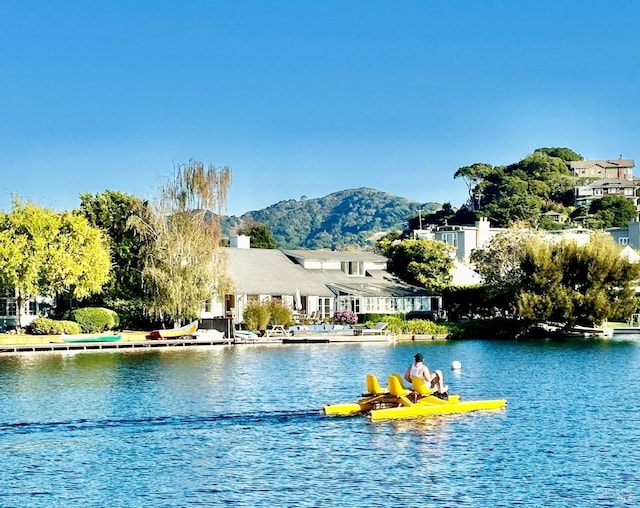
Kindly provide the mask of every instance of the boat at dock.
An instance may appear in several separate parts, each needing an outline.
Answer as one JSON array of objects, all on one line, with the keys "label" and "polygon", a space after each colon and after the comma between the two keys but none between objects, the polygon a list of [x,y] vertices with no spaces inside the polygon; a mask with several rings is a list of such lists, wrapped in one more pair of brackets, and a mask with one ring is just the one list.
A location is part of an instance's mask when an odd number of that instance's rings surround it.
[{"label": "boat at dock", "polygon": [[190,337],[194,335],[198,329],[199,324],[197,320],[178,328],[168,329],[160,329],[151,331],[146,337],[147,340],[155,340],[170,339],[184,337]]}]

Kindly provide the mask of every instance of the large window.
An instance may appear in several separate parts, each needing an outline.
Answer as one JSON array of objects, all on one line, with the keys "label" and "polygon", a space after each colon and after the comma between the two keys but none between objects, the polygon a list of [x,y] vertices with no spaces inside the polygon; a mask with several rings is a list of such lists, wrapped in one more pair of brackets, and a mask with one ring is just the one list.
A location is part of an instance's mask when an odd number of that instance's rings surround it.
[{"label": "large window", "polygon": [[320,297],[318,302],[319,310],[320,317],[323,318],[328,317],[326,318],[332,317],[331,308],[331,298],[327,297]]},{"label": "large window", "polygon": [[7,316],[17,316],[17,307],[15,299],[4,298],[0,298],[0,315]]}]

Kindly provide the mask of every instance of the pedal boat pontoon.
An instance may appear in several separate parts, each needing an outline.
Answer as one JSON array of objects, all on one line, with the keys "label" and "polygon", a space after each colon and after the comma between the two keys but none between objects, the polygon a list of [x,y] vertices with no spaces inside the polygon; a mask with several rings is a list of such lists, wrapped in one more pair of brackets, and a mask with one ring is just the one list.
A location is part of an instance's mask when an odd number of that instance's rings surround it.
[{"label": "pedal boat pontoon", "polygon": [[349,416],[365,414],[373,421],[388,419],[410,418],[431,415],[461,413],[479,410],[491,410],[503,408],[507,403],[506,399],[467,401],[461,401],[459,395],[449,395],[447,399],[443,399],[435,395],[434,390],[426,386],[425,382],[418,378],[412,378],[412,389],[404,388],[400,374],[395,373],[388,377],[388,388],[381,387],[376,377],[371,374],[366,375],[367,392],[355,403],[328,405],[323,407],[324,415]]}]

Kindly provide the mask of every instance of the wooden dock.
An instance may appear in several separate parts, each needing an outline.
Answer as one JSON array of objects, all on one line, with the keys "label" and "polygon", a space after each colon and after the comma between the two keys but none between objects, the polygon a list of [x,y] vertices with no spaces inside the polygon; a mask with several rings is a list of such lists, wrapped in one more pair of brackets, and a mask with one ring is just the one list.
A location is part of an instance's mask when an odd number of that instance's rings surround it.
[{"label": "wooden dock", "polygon": [[168,339],[156,340],[130,341],[102,342],[80,342],[70,343],[58,342],[8,345],[0,345],[0,354],[9,354],[34,352],[95,351],[136,350],[167,348],[176,348],[227,345],[231,343],[228,339],[212,338],[210,339],[193,337],[195,338]]}]

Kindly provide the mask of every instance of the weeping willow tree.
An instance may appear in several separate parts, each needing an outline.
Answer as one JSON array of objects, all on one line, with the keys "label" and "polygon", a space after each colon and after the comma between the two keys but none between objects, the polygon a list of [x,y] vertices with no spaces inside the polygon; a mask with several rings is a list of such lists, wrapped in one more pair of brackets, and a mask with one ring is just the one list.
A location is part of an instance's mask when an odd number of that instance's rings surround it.
[{"label": "weeping willow tree", "polygon": [[143,286],[150,316],[162,320],[170,320],[178,327],[183,321],[197,318],[200,314],[204,303],[215,294],[225,294],[229,286],[224,259],[219,249],[221,235],[220,216],[226,204],[227,192],[231,182],[231,171],[228,167],[219,168],[196,161],[191,161],[187,164],[175,166],[173,177],[161,186],[145,217],[131,217],[131,223],[143,237],[145,242],[142,275]]}]

